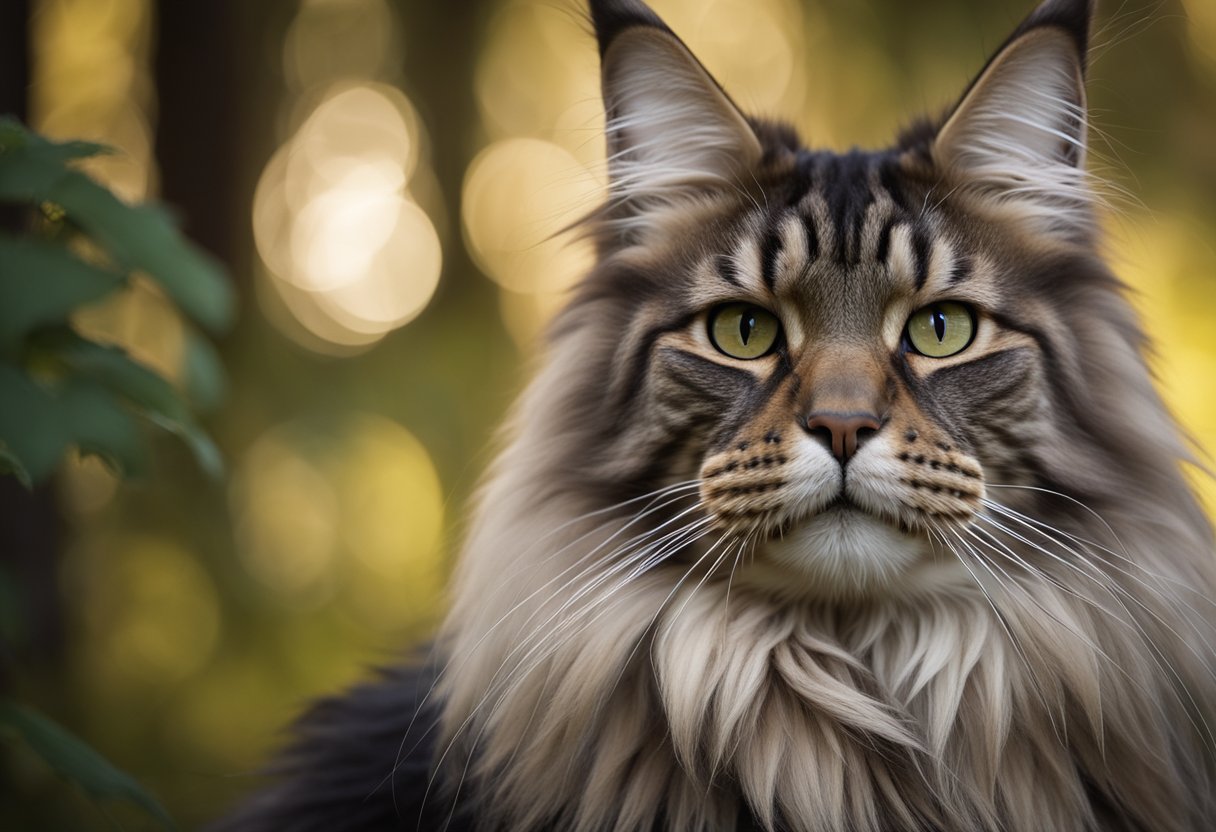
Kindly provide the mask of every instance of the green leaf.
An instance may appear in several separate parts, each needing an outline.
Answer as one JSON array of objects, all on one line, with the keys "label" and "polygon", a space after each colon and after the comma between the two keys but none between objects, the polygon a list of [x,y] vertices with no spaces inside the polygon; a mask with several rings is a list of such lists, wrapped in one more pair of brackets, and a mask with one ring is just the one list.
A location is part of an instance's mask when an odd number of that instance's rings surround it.
[{"label": "green leaf", "polygon": [[24,466],[7,448],[0,440],[0,475],[11,474],[28,490],[32,490],[33,484],[29,473]]},{"label": "green leaf", "polygon": [[26,141],[10,145],[0,153],[0,200],[38,205],[51,198],[38,195],[52,193],[62,179],[71,175],[80,176],[84,175],[67,167],[66,163],[71,157],[66,154]]},{"label": "green leaf", "polygon": [[183,385],[187,396],[193,406],[203,413],[211,412],[218,407],[225,397],[227,390],[226,378],[222,362],[214,346],[192,329],[187,327],[183,355]]},{"label": "green leaf", "polygon": [[0,351],[15,354],[26,335],[41,326],[66,321],[70,313],[80,306],[97,300],[125,285],[126,279],[123,275],[85,263],[61,246],[45,242],[0,236],[0,298]]},{"label": "green leaf", "polygon": [[6,456],[16,464],[19,478],[30,483],[37,483],[46,479],[56,467],[70,440],[54,397],[34,383],[14,367],[0,364],[0,443],[6,448]]},{"label": "green leaf", "polygon": [[0,154],[14,148],[33,148],[47,158],[64,163],[68,161],[112,152],[111,148],[104,145],[83,141],[54,142],[28,130],[18,121],[10,116],[0,116]]},{"label": "green leaf", "polygon": [[223,478],[225,466],[222,454],[208,435],[193,421],[177,421],[165,419],[154,413],[150,413],[146,416],[155,424],[179,437],[189,447],[201,469],[209,476],[215,479]]},{"label": "green leaf", "polygon": [[163,828],[172,830],[176,828],[165,808],[131,776],[117,768],[91,747],[52,721],[33,711],[10,702],[0,701],[0,736],[8,735],[19,738],[54,769],[61,777],[78,786],[94,800],[125,800],[137,805],[157,820]]},{"label": "green leaf", "polygon": [[219,262],[186,241],[163,208],[153,205],[129,206],[83,173],[63,165],[70,152],[63,146],[27,137],[24,142],[15,140],[0,153],[0,200],[30,204],[52,202],[62,207],[69,219],[103,247],[123,270],[143,270],[160,283],[188,315],[215,332],[230,325],[234,306],[234,293]]},{"label": "green leaf", "polygon": [[68,378],[47,386],[35,383],[14,367],[0,363],[0,443],[25,471],[29,480],[35,483],[45,480],[54,470],[66,449],[74,444],[84,452],[98,455],[121,472],[138,475],[146,466],[146,453],[132,414],[111,392],[95,381],[83,378]]},{"label": "green leaf", "polygon": [[51,227],[79,229],[114,268],[91,265],[47,239],[34,241],[0,235],[0,474],[13,473],[28,487],[50,475],[69,446],[98,455],[123,472],[139,472],[146,457],[134,419],[135,412],[184,439],[205,471],[219,477],[224,467],[218,449],[198,425],[187,401],[205,407],[215,406],[224,394],[224,374],[214,347],[190,329],[183,361],[185,400],[170,383],[120,350],[90,342],[73,333],[66,323],[72,312],[125,284],[129,271],[146,271],[191,318],[214,331],[229,325],[235,303],[232,288],[219,263],[184,239],[165,210],[153,205],[130,206],[68,163],[106,149],[83,142],[57,143],[33,134],[12,118],[0,118],[0,200],[52,208]]},{"label": "green leaf", "polygon": [[140,408],[150,410],[170,420],[183,420],[191,418],[189,409],[169,382],[148,367],[132,359],[124,349],[118,346],[102,345],[84,338],[67,328],[44,334],[36,343],[39,350],[48,352],[74,375],[81,375],[99,382],[107,388],[119,394]]},{"label": "green leaf", "polygon": [[87,232],[119,262],[129,269],[143,270],[159,283],[187,314],[212,331],[222,331],[231,323],[235,296],[218,261],[186,242],[163,209],[151,205],[129,206],[83,174],[74,173],[65,177],[44,197],[62,206],[73,221]]},{"label": "green leaf", "polygon": [[215,445],[196,423],[188,406],[169,382],[145,366],[135,361],[121,348],[101,345],[85,339],[69,331],[56,332],[54,342],[43,340],[42,346],[53,351],[56,358],[75,375],[82,376],[96,381],[133,404],[154,424],[180,437],[190,448],[201,468],[212,477],[221,477],[224,469],[222,457]]}]

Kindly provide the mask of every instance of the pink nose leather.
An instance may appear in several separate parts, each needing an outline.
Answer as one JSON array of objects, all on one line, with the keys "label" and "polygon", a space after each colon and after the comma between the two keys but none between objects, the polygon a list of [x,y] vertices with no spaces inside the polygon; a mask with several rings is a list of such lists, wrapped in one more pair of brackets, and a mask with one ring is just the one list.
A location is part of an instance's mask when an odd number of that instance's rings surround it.
[{"label": "pink nose leather", "polygon": [[878,431],[881,426],[879,419],[873,415],[860,413],[816,412],[807,417],[804,424],[806,430],[825,444],[843,466],[854,455],[862,442]]}]

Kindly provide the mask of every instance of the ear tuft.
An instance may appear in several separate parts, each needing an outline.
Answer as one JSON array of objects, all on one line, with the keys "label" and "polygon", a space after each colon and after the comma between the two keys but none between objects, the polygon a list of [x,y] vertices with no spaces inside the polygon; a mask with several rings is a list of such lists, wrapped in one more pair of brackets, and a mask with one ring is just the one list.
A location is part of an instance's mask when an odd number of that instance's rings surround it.
[{"label": "ear tuft", "polygon": [[1056,27],[1067,33],[1073,39],[1083,72],[1085,69],[1091,28],[1095,6],[1095,0],[1044,0],[1015,32],[1010,41],[1016,40],[1019,36],[1033,29],[1045,27]]},{"label": "ear tuft", "polygon": [[590,0],[589,5],[591,17],[602,59],[610,43],[622,32],[634,26],[650,27],[671,33],[665,23],[645,4],[636,0]]},{"label": "ear tuft", "polygon": [[735,104],[674,33],[643,4],[634,0],[592,0],[591,9],[601,52],[602,85],[606,116],[610,189],[609,218],[622,230],[644,226],[654,211],[712,189],[745,187],[763,154],[759,139]]},{"label": "ear tuft", "polygon": [[993,57],[938,132],[933,145],[934,161],[956,179],[955,186],[984,198],[989,205],[1029,225],[1032,230],[1074,239],[1086,238],[1093,224],[1093,197],[1085,171],[1087,122],[1084,79],[1092,0],[1048,0],[1036,9]]}]

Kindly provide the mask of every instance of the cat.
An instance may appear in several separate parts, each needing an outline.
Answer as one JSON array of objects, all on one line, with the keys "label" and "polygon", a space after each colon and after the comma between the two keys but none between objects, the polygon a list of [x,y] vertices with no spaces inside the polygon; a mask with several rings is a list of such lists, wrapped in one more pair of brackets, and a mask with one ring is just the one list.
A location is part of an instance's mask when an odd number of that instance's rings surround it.
[{"label": "cat", "polygon": [[881,152],[807,150],[790,127],[745,116],[682,42],[641,0],[591,0],[607,116],[610,186],[606,203],[580,224],[596,243],[597,263],[553,325],[547,361],[516,407],[477,503],[433,665],[399,669],[314,708],[278,769],[283,778],[220,826],[225,830],[385,829],[596,830],[1152,830],[1216,829],[1214,626],[1216,561],[1211,529],[1179,469],[1189,451],[1149,380],[1141,330],[1116,278],[1099,257],[1097,189],[1086,169],[1085,75],[1092,0],[1046,0],[1009,36],[943,119],[920,122]]}]

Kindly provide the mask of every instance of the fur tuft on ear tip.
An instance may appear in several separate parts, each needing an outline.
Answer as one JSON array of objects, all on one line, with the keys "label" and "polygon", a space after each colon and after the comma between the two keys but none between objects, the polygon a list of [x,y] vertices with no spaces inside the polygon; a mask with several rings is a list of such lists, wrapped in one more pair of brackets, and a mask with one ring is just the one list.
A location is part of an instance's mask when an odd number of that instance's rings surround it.
[{"label": "fur tuft on ear tip", "polygon": [[601,58],[605,55],[609,46],[622,31],[637,26],[647,26],[670,32],[665,23],[642,0],[589,0],[589,9]]},{"label": "fur tuft on ear tip", "polygon": [[610,212],[618,229],[646,227],[656,211],[714,189],[742,189],[751,179],[749,172],[760,161],[764,151],[749,121],[688,48],[653,12],[636,0],[592,0],[591,9],[601,50],[602,89],[605,107],[610,191]]},{"label": "fur tuft on ear tip", "polygon": [[965,192],[980,195],[986,205],[1026,222],[1034,229],[1074,239],[1087,237],[1092,226],[1093,193],[1084,167],[1087,150],[1087,119],[1085,89],[1085,52],[1093,7],[1092,0],[1046,0],[1020,25],[975,79],[933,140],[933,159]]},{"label": "fur tuft on ear tip", "polygon": [[1051,26],[1057,27],[1068,33],[1075,43],[1083,70],[1089,45],[1090,32],[1097,0],[1044,0],[1024,22],[1014,34],[1013,39],[1024,33],[1036,28]]}]

